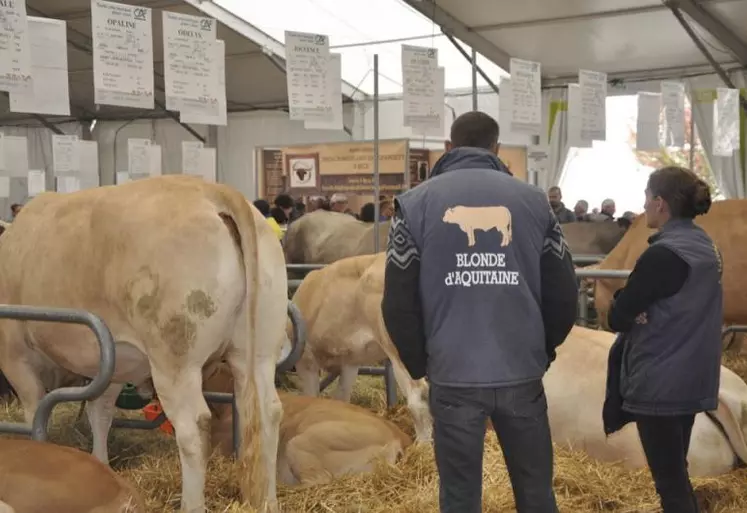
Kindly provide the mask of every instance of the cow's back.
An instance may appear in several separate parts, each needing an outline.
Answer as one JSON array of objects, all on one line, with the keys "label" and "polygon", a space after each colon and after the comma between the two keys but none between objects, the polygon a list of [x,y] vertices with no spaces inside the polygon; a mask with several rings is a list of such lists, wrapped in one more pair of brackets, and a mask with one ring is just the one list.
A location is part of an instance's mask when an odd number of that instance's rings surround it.
[{"label": "cow's back", "polygon": [[[724,320],[726,324],[747,323],[747,289],[742,282],[743,277],[747,275],[747,224],[741,220],[747,219],[747,200],[725,200],[714,202],[708,214],[696,218],[695,222],[705,230],[720,250],[723,258],[723,270]],[[615,269],[632,270],[639,257],[648,247],[648,237],[654,232],[646,226],[646,215],[638,217],[617,246],[599,265],[599,269]],[[606,321],[606,316],[613,293],[625,284],[623,280],[599,280],[596,287],[595,304],[601,320]]]},{"label": "cow's back", "polygon": [[605,255],[612,251],[621,240],[625,233],[625,229],[614,222],[575,222],[560,225],[567,243],[571,251],[575,255],[592,255],[601,254]]}]

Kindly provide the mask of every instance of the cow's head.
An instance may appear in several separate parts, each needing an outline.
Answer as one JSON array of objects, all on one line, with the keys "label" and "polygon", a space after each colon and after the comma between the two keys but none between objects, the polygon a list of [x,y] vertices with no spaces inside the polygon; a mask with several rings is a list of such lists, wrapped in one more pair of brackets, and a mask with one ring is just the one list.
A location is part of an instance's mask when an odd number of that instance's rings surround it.
[{"label": "cow's head", "polygon": [[453,222],[454,208],[450,208],[446,210],[442,219],[443,222],[447,223],[451,223]]}]

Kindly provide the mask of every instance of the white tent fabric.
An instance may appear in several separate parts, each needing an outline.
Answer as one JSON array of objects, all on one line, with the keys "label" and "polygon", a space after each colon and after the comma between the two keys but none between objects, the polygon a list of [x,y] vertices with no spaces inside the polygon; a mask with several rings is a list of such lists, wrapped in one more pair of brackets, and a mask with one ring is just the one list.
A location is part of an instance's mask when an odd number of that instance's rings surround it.
[{"label": "white tent fabric", "polygon": [[[743,161],[745,152],[745,143],[743,137],[741,151],[735,151],[731,157],[717,156],[713,154],[713,125],[714,104],[717,87],[724,87],[720,80],[714,81],[713,77],[703,78],[686,79],[690,95],[694,122],[709,164],[711,168],[721,193],[728,199],[746,197],[745,192],[744,176],[745,172]],[[735,72],[731,77],[735,85],[744,91],[747,86],[744,74]],[[742,135],[747,131],[745,125],[745,116],[742,115]]]},{"label": "white tent fabric", "polygon": [[568,101],[567,88],[545,89],[542,94],[543,116],[543,130],[540,139],[540,144],[547,147],[549,151],[549,164],[547,172],[537,177],[537,185],[545,190],[554,185],[558,185],[561,181],[566,167],[570,147],[568,139]]}]

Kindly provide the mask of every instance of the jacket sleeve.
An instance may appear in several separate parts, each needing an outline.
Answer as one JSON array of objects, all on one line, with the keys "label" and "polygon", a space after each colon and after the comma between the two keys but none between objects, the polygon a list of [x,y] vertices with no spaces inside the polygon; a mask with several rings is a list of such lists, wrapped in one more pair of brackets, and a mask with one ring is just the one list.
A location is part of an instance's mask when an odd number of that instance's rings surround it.
[{"label": "jacket sleeve", "polygon": [[545,333],[546,349],[550,363],[556,358],[556,348],[562,344],[575,323],[577,312],[578,286],[571,254],[564,237],[560,225],[551,211],[545,235],[542,254],[540,262],[541,282],[541,308]]},{"label": "jacket sleeve", "polygon": [[662,246],[650,246],[639,258],[624,287],[616,292],[608,316],[609,328],[616,332],[627,332],[631,330],[638,315],[647,311],[654,302],[675,295],[681,288],[689,276],[689,266],[684,260],[671,250]]},{"label": "jacket sleeve", "polygon": [[420,254],[401,211],[395,205],[395,212],[390,229],[387,247],[382,312],[385,326],[401,360],[414,380],[422,378],[426,375],[427,358],[420,293]]}]

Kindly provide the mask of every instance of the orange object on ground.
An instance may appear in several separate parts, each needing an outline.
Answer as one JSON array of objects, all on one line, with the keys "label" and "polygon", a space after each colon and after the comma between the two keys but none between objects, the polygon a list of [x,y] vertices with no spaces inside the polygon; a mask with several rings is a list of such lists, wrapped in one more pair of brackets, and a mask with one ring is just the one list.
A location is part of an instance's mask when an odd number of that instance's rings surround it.
[{"label": "orange object on ground", "polygon": [[[142,409],[145,417],[148,421],[152,421],[156,419],[163,411],[158,401],[154,401]],[[159,427],[159,429],[168,434],[172,435],[174,434],[174,430],[172,425],[167,418]]]}]

